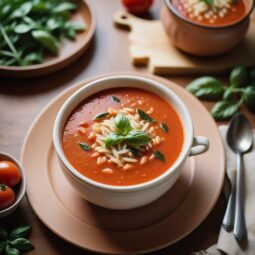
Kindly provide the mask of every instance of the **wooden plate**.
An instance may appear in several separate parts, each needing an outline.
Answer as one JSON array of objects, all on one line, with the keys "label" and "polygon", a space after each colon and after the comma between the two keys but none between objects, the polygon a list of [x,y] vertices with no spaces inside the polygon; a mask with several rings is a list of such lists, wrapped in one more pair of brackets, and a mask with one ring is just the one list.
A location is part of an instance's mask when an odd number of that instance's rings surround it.
[{"label": "wooden plate", "polygon": [[155,250],[172,244],[187,235],[199,225],[209,213],[215,204],[221,191],[224,175],[225,162],[223,145],[216,124],[210,115],[200,102],[182,88],[165,79],[152,76],[145,76],[156,80],[169,87],[180,96],[186,104],[193,118],[195,129],[195,134],[207,136],[210,140],[210,150],[206,153],[197,157],[188,159],[180,178],[170,191],[161,198],[149,205],[137,209],[120,211],[101,208],[91,204],[83,199],[72,187],[67,181],[60,168],[52,141],[52,129],[56,114],[66,99],[79,88],[91,80],[84,81],[65,91],[50,103],[37,118],[28,132],[23,145],[21,156],[21,162],[26,170],[28,182],[27,187],[27,196],[34,211],[42,221],[46,225],[56,234],[71,243],[82,248],[106,254],[137,254]]},{"label": "wooden plate", "polygon": [[95,29],[95,17],[86,0],[74,0],[78,7],[76,12],[71,16],[70,20],[86,24],[87,28],[83,31],[78,33],[77,34],[75,41],[65,39],[61,44],[60,52],[58,56],[46,57],[43,63],[24,67],[14,66],[4,66],[0,65],[0,75],[4,76],[15,77],[30,77],[39,76],[47,74],[52,73],[65,67],[73,62],[81,56],[87,48],[93,36]]}]

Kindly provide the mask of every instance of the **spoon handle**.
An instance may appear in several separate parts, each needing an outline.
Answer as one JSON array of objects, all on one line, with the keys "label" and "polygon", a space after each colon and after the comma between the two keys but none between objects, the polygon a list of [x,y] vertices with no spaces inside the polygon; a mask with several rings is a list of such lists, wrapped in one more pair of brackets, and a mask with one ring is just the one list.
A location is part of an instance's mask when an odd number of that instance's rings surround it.
[{"label": "spoon handle", "polygon": [[228,202],[226,210],[222,223],[223,228],[227,231],[229,232],[233,230],[234,221],[235,211],[235,191],[236,193],[235,187],[235,183],[233,182],[231,186],[231,192],[228,199]]},{"label": "spoon handle", "polygon": [[245,240],[247,236],[247,231],[245,221],[244,211],[243,194],[243,174],[244,168],[243,159],[243,155],[239,153],[237,155],[237,173],[236,192],[236,200],[235,215],[234,230],[234,234],[237,240]]}]

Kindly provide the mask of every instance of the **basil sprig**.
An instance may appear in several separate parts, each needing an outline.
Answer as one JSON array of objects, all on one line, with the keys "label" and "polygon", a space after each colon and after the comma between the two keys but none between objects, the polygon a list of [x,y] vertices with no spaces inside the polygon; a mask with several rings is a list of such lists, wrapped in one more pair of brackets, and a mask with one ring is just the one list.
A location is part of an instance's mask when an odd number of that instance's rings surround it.
[{"label": "basil sprig", "polygon": [[118,114],[115,118],[114,120],[117,131],[118,134],[125,135],[129,133],[132,129],[130,122],[128,118],[122,114]]},{"label": "basil sprig", "polygon": [[8,234],[6,230],[4,228],[0,227],[0,254],[11,255],[19,255],[24,251],[28,251],[34,249],[34,247],[32,243],[26,238],[25,238],[29,233],[31,229],[31,227],[29,226],[23,225],[19,227],[18,227],[11,231],[9,235]]},{"label": "basil sprig", "polygon": [[132,128],[129,119],[125,116],[121,114],[119,114],[115,117],[114,121],[116,128],[116,133],[109,134],[106,138],[105,142],[105,146],[108,150],[111,146],[118,144],[123,144],[121,143],[126,142],[128,145],[136,147],[145,145],[149,143],[151,139],[149,135],[143,131],[137,130],[132,130]]},{"label": "basil sprig", "polygon": [[218,80],[213,77],[209,76],[201,77],[193,81],[186,86],[187,90],[197,97],[201,99],[212,100],[220,100],[212,107],[211,113],[216,120],[226,120],[231,118],[235,113],[239,111],[240,107],[245,104],[247,108],[251,111],[255,113],[255,68],[252,68],[249,73],[245,67],[240,65],[235,67],[231,72],[229,77],[229,81],[230,85],[226,86]]},{"label": "basil sprig", "polygon": [[88,144],[84,143],[79,143],[79,145],[82,149],[86,151],[90,151],[91,149],[91,148]]}]

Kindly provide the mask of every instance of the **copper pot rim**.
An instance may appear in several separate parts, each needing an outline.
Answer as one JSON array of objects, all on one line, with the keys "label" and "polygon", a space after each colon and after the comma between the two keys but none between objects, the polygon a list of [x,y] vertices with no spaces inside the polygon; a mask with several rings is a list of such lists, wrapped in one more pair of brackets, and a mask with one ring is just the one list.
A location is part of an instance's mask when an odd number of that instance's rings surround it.
[{"label": "copper pot rim", "polygon": [[241,19],[227,25],[223,25],[213,26],[202,24],[195,22],[181,15],[176,9],[173,5],[171,0],[164,0],[165,4],[167,8],[172,14],[186,23],[188,23],[188,24],[196,27],[201,28],[212,30],[220,30],[233,27],[245,21],[251,14],[255,6],[255,0],[252,0],[252,3],[249,9],[246,13]]}]

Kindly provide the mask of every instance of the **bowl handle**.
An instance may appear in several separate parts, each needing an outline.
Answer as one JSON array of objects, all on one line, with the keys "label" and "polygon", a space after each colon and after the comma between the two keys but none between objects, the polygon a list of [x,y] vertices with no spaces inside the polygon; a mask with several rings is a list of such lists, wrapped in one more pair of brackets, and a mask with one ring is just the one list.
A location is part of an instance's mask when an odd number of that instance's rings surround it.
[{"label": "bowl handle", "polygon": [[193,139],[192,149],[191,147],[189,156],[193,156],[201,154],[205,152],[209,149],[209,142],[208,138],[201,136],[195,136]]}]

